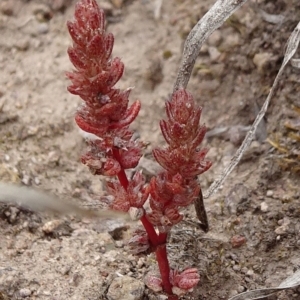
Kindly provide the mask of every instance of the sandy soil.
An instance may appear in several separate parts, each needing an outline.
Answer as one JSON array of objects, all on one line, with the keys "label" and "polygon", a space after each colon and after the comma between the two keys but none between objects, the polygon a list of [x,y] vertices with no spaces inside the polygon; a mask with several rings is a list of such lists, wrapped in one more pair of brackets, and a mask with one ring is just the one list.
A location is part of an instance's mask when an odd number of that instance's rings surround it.
[{"label": "sandy soil", "polygon": [[[299,117],[293,107],[300,107],[299,94],[299,71],[289,65],[254,142],[242,161],[219,192],[206,201],[210,230],[206,235],[195,226],[195,214],[192,207],[186,213],[187,221],[174,228],[170,241],[170,256],[173,264],[179,267],[196,266],[201,272],[201,283],[186,299],[222,299],[250,289],[275,286],[300,267],[300,229],[299,174],[291,170],[297,161],[291,164],[279,157],[279,152],[266,142],[266,137],[280,144],[299,162],[299,140],[291,138],[290,131],[299,136]],[[58,197],[97,209],[101,204],[97,201],[102,192],[101,178],[92,176],[79,159],[86,146],[73,120],[74,113],[80,102],[78,98],[67,93],[66,88],[68,83],[63,72],[72,68],[65,52],[70,43],[65,24],[74,11],[74,1],[0,0],[0,181],[13,182],[50,192]],[[70,215],[62,217],[32,212],[23,208],[0,204],[0,299],[162,299],[144,287],[142,280],[146,273],[156,267],[154,257],[135,257],[126,251],[126,240],[135,226],[122,220],[91,220]],[[204,143],[210,149],[209,156],[213,163],[212,169],[200,179],[204,191],[230,160],[267,95],[283,58],[284,47],[290,33],[300,19],[300,3],[295,0],[262,1],[250,1],[213,34],[201,50],[188,88],[204,108],[202,121],[209,127],[209,133]],[[141,0],[135,1],[100,2],[107,12],[109,31],[115,34],[114,55],[120,56],[127,67],[119,86],[123,88],[135,86],[130,99],[141,99],[142,111],[134,127],[150,145],[145,154],[149,156],[152,148],[163,142],[157,121],[163,117],[164,101],[171,91],[179,64],[183,42],[190,29],[212,4],[213,0],[199,1],[164,0],[159,16],[155,15],[154,1]],[[300,299],[300,289],[280,292],[268,299]],[[124,290],[119,296],[120,285],[117,280],[127,278],[128,289],[136,289],[136,298],[130,298]],[[234,236],[246,237],[246,243],[235,248],[232,242]],[[269,22],[261,10],[277,17],[275,24]],[[278,15],[286,17],[279,23]],[[286,123],[293,124],[292,129],[287,128]]]}]

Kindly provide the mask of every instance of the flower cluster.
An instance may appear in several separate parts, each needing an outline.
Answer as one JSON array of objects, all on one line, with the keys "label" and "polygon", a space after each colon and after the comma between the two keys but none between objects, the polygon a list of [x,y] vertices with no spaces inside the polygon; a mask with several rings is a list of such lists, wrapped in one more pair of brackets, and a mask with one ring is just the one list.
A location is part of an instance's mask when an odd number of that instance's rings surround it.
[{"label": "flower cluster", "polygon": [[191,94],[182,89],[174,93],[172,97],[166,104],[166,111],[168,119],[160,121],[160,126],[165,139],[169,146],[165,148],[153,149],[153,155],[157,161],[165,170],[157,176],[152,178],[150,184],[150,193],[151,195],[150,204],[152,211],[147,217],[153,225],[160,226],[160,230],[168,231],[170,227],[176,224],[182,220],[182,216],[179,212],[180,207],[185,207],[192,203],[199,194],[200,188],[196,176],[203,173],[210,168],[211,162],[204,158],[208,150],[199,148],[206,132],[206,127],[199,124],[202,109],[196,105]]},{"label": "flower cluster", "polygon": [[161,130],[165,139],[169,146],[165,149],[157,149],[153,150],[153,154],[159,164],[171,174],[179,173],[185,178],[191,178],[201,174],[210,168],[212,162],[205,160],[205,156],[208,150],[204,149],[200,150],[199,147],[206,133],[206,127],[199,125],[202,109],[201,107],[197,106],[191,94],[182,88],[173,94],[171,100],[166,102],[166,112],[168,119],[167,121],[163,120],[160,123]]},{"label": "flower cluster", "polygon": [[[85,102],[76,113],[75,120],[79,127],[83,130],[99,137],[98,141],[90,141],[90,147],[88,151],[82,158],[82,162],[89,166],[91,170],[94,174],[101,174],[111,176],[117,175],[121,169],[126,169],[136,167],[141,156],[142,143],[133,140],[133,132],[128,129],[129,124],[135,119],[139,112],[140,108],[140,101],[136,101],[128,108],[130,89],[123,91],[113,88],[123,74],[124,66],[119,58],[111,58],[114,41],[113,35],[105,32],[105,21],[104,12],[98,6],[95,0],[84,0],[77,3],[75,9],[75,21],[66,23],[74,45],[68,49],[68,55],[75,68],[74,72],[67,72],[66,74],[73,84],[67,88],[71,94],[79,95]],[[118,149],[118,159],[113,152],[114,149]]]}]

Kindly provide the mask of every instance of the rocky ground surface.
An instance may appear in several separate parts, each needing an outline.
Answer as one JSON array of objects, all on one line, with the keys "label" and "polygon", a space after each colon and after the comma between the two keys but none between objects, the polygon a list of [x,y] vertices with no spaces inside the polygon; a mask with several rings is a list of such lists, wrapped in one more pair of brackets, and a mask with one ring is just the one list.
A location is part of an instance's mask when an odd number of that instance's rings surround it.
[{"label": "rocky ground surface", "polygon": [[[172,230],[169,249],[172,264],[178,267],[193,266],[200,270],[201,280],[198,287],[183,299],[224,299],[250,289],[275,286],[300,267],[300,198],[299,183],[300,157],[300,125],[299,70],[289,65],[254,141],[238,166],[227,180],[221,190],[205,201],[211,229],[206,235],[195,226],[195,214],[192,207],[185,212],[186,221]],[[81,100],[65,91],[68,83],[63,72],[71,68],[66,52],[70,42],[65,24],[72,16],[76,2],[64,0],[0,0],[0,181],[18,183],[54,194],[59,198],[97,209],[102,206],[98,200],[103,190],[102,179],[91,175],[85,166],[80,164],[80,154],[87,146],[72,119]],[[164,296],[155,295],[143,285],[144,275],[156,267],[154,256],[136,257],[129,253],[125,242],[138,224],[119,219],[95,220],[68,215],[62,217],[45,213],[37,213],[15,206],[0,204],[0,299],[47,299],[51,300],[116,299],[164,299]],[[201,50],[188,88],[203,107],[203,119],[209,130],[203,145],[210,148],[209,157],[213,162],[213,168],[200,178],[204,192],[227,164],[240,144],[267,95],[280,66],[288,37],[300,19],[300,4],[297,0],[249,1],[209,38]],[[204,15],[214,1],[174,0],[160,2],[147,0],[113,0],[99,3],[106,11],[109,31],[115,34],[114,55],[121,57],[126,67],[125,75],[118,85],[122,88],[135,86],[130,99],[140,99],[142,103],[141,113],[134,127],[149,145],[145,153],[148,158],[152,148],[163,143],[158,122],[164,115],[164,103],[171,91],[180,61],[184,40],[190,30],[200,17]],[[300,299],[300,289],[281,292],[269,298],[283,300]],[[245,237],[245,243],[235,243],[237,237]]]}]

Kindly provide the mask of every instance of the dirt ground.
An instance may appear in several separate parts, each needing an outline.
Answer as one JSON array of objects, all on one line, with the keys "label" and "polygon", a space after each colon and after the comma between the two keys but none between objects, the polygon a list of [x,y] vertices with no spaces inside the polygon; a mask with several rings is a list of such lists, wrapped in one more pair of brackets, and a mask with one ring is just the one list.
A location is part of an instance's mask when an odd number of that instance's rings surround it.
[{"label": "dirt ground", "polygon": [[[288,66],[266,116],[249,150],[221,189],[205,202],[211,229],[206,235],[195,226],[195,214],[192,207],[186,212],[186,220],[172,231],[169,250],[172,264],[179,267],[194,266],[200,270],[201,280],[197,288],[183,299],[224,299],[250,289],[276,286],[300,267],[300,214],[299,167],[299,127],[300,88],[299,69]],[[66,52],[70,42],[65,24],[72,17],[75,2],[63,0],[0,0],[0,181],[19,183],[52,193],[61,199],[66,199],[94,209],[101,207],[98,198],[103,193],[101,179],[90,174],[87,168],[80,163],[80,154],[86,148],[85,141],[74,122],[73,116],[80,102],[79,98],[68,94],[66,88],[69,83],[63,73],[71,68]],[[37,213],[18,207],[0,204],[0,299],[22,299],[77,300],[90,299],[165,299],[154,294],[143,286],[143,277],[156,266],[153,256],[135,257],[126,250],[126,239],[136,225],[122,220],[91,220],[70,215],[61,217],[44,213]],[[207,40],[200,53],[188,88],[204,108],[202,120],[210,129],[203,145],[210,148],[209,157],[213,162],[213,168],[200,178],[204,192],[230,160],[267,95],[281,63],[287,39],[300,18],[300,4],[298,0],[249,1]],[[184,40],[191,28],[213,3],[213,0],[164,0],[160,10],[155,6],[158,2],[148,0],[124,1],[98,2],[105,8],[108,18],[108,30],[115,35],[114,55],[120,56],[125,64],[125,75],[118,85],[122,88],[135,86],[130,99],[140,99],[142,103],[141,113],[134,127],[143,139],[151,143],[145,154],[150,157],[151,149],[163,142],[157,121],[164,116],[164,101],[171,92],[179,64]],[[267,299],[300,299],[300,288],[281,292]],[[137,289],[136,297],[130,298],[115,281],[129,276],[128,289]],[[230,240],[235,236],[245,237],[246,242],[238,248]],[[274,142],[272,147],[266,139]]]}]

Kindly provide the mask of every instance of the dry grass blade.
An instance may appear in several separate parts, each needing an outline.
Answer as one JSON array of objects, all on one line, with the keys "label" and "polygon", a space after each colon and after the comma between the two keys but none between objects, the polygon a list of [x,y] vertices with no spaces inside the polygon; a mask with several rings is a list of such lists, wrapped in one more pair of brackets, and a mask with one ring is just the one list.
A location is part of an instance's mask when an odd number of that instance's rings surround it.
[{"label": "dry grass blade", "polygon": [[300,39],[300,22],[299,22],[289,38],[283,62],[274,81],[273,85],[270,91],[268,96],[263,105],[254,122],[246,136],[242,144],[235,154],[232,158],[230,163],[221,174],[220,178],[214,181],[208,190],[204,195],[204,198],[208,198],[215,192],[216,192],[241,159],[243,154],[250,144],[253,139],[256,130],[260,122],[264,116],[266,112],[271,99],[274,94],[276,88],[281,77],[285,67],[294,55],[298,47]]},{"label": "dry grass blade", "polygon": [[199,53],[201,47],[206,39],[218,28],[240,7],[248,0],[218,0],[204,16],[200,20],[194,27],[189,34],[187,38],[184,46],[183,57],[181,63],[173,89],[173,93],[181,88],[186,88],[189,80],[197,57]]},{"label": "dry grass blade", "polygon": [[13,203],[23,206],[27,207],[35,211],[44,211],[57,212],[63,214],[74,213],[82,217],[97,218],[104,219],[114,217],[129,218],[127,214],[112,211],[104,210],[97,211],[93,210],[93,211],[82,208],[68,201],[60,199],[42,192],[29,188],[11,184],[0,182],[0,202]]},{"label": "dry grass blade", "polygon": [[284,147],[280,146],[279,142],[277,141],[272,140],[268,138],[266,141],[276,149],[280,152],[283,153],[288,153],[288,149]]}]

